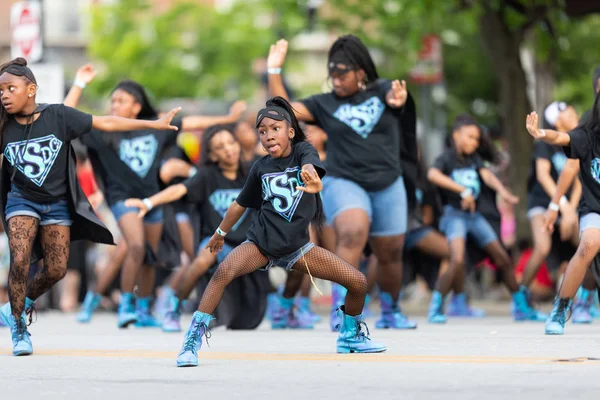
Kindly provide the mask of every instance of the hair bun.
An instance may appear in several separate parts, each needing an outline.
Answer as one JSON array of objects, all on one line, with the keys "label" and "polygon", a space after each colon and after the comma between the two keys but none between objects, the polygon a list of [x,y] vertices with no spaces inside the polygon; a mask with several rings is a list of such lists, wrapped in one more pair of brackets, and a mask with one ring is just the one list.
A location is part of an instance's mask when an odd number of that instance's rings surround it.
[{"label": "hair bun", "polygon": [[15,58],[10,64],[23,66],[27,66],[27,61],[25,58],[19,57],[17,58]]}]

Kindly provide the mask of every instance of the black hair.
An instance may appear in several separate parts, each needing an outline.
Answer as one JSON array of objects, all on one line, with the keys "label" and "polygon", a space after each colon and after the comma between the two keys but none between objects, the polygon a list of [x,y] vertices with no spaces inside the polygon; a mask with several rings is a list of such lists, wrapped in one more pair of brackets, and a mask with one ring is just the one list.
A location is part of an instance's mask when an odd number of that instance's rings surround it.
[{"label": "black hair", "polygon": [[600,79],[600,65],[596,67],[593,74],[593,80],[592,84],[593,84],[594,93],[595,95],[599,88],[599,84],[598,82]]},{"label": "black hair", "polygon": [[496,147],[490,138],[486,128],[478,123],[477,119],[469,114],[462,114],[456,117],[452,125],[452,131],[455,132],[466,126],[475,126],[479,128],[480,136],[479,145],[476,152],[482,159],[491,163],[496,164],[500,162],[501,158],[500,154]]},{"label": "black hair", "polygon": [[[272,106],[277,106],[283,108],[289,113],[291,121],[285,123],[295,130],[295,134],[292,140],[293,145],[306,141],[306,135],[302,129],[295,115],[293,108],[287,100],[279,96],[268,99],[266,105],[267,107]],[[316,211],[312,221],[313,225],[316,229],[318,234],[322,233],[323,224],[325,218],[321,198],[319,194],[315,195],[316,201]]]},{"label": "black hair", "polygon": [[341,52],[351,65],[349,65],[363,70],[366,74],[365,79],[365,84],[367,85],[375,82],[379,77],[378,73],[372,58],[365,44],[357,37],[353,35],[346,35],[338,38],[331,47],[328,54],[328,66],[337,54]]},{"label": "black hair", "polygon": [[[27,62],[24,58],[18,57],[0,66],[0,76],[5,72],[15,74],[13,70],[18,70],[19,76],[29,84],[37,84],[35,77],[31,71],[27,66]],[[4,106],[0,104],[0,138],[2,134],[3,136],[4,127],[8,121],[9,117],[9,113],[5,110]]]},{"label": "black hair", "polygon": [[595,138],[598,133],[600,133],[600,91],[595,96],[594,103],[590,115],[587,119],[581,126],[590,136]]},{"label": "black hair", "polygon": [[132,80],[125,80],[118,83],[111,93],[111,94],[120,89],[128,93],[135,98],[136,102],[137,102],[141,105],[141,109],[137,116],[137,119],[155,119],[158,117],[158,113],[150,101],[148,96],[143,86],[140,84]]},{"label": "black hair", "polygon": [[[211,166],[219,164],[210,159],[210,144],[211,140],[218,132],[225,131],[230,133],[236,142],[238,142],[234,132],[235,124],[217,124],[209,127],[202,133],[202,142],[200,158],[200,165],[207,166]],[[238,162],[238,172],[243,178],[247,177],[249,171],[248,167],[242,162],[241,153]]]}]

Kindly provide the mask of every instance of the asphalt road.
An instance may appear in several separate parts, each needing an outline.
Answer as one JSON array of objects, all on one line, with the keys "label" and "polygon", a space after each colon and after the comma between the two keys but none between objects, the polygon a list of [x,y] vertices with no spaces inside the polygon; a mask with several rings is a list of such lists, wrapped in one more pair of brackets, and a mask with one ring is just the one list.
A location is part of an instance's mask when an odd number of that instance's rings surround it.
[{"label": "asphalt road", "polygon": [[[505,316],[495,316],[480,320],[451,320],[446,326],[432,326],[425,323],[424,317],[415,318],[420,324],[416,331],[383,331],[375,329],[373,319],[368,320],[372,339],[385,342],[388,347],[387,353],[366,355],[335,355],[335,334],[329,331],[327,323],[321,323],[312,331],[271,331],[268,323],[253,331],[228,331],[221,327],[213,330],[209,346],[202,346],[199,368],[175,368],[175,359],[184,334],[165,334],[155,329],[117,330],[115,315],[101,313],[88,325],[77,325],[72,314],[40,313],[37,322],[30,327],[35,354],[28,357],[12,357],[9,329],[0,328],[0,365],[3,399],[60,399],[64,400],[123,399],[225,399],[232,398],[255,399],[446,399],[504,399],[593,398],[600,384],[600,358],[600,322],[586,326],[569,325],[563,337],[544,337],[542,323],[513,323],[506,311]],[[186,327],[191,315],[184,315]]]}]

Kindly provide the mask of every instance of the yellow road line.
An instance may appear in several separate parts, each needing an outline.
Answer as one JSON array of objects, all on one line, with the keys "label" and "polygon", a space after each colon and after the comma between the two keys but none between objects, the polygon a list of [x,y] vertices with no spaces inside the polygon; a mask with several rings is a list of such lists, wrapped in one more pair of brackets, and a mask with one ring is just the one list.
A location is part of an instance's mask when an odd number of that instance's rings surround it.
[{"label": "yellow road line", "polygon": [[[261,361],[297,361],[350,362],[389,363],[424,363],[447,364],[543,364],[558,363],[556,358],[536,357],[471,356],[427,356],[405,355],[369,354],[287,354],[252,353],[221,352],[205,351],[199,354],[200,360]],[[128,358],[174,359],[178,356],[176,352],[137,350],[99,350],[67,349],[37,350],[33,353],[37,356],[93,357]],[[580,359],[576,358],[560,364],[596,364],[600,365],[600,361]],[[0,355],[11,355],[11,349],[0,349]]]}]

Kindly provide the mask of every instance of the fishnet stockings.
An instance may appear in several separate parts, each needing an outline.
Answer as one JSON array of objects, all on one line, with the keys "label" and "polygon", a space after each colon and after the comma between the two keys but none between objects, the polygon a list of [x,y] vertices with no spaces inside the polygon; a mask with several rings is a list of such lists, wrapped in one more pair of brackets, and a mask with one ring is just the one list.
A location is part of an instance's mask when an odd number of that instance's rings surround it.
[{"label": "fishnet stockings", "polygon": [[267,258],[261,254],[256,245],[252,243],[244,243],[237,247],[224,259],[215,272],[202,296],[198,310],[208,314],[212,314],[221,300],[226,286],[236,278],[250,273],[266,265],[268,262]]},{"label": "fishnet stockings", "polygon": [[294,266],[295,270],[306,273],[310,273],[313,277],[327,280],[342,285],[348,290],[345,301],[345,313],[353,317],[362,313],[365,298],[367,291],[367,281],[364,275],[350,264],[331,252],[320,247],[315,246],[306,253]]}]

